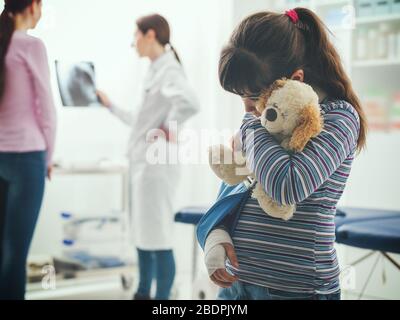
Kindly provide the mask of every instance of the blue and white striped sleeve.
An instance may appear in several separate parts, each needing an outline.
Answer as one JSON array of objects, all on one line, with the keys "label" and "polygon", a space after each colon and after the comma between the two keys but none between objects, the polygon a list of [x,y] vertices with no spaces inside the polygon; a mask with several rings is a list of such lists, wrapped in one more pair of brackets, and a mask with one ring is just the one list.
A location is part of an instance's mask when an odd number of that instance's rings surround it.
[{"label": "blue and white striped sleeve", "polygon": [[259,119],[250,114],[245,115],[241,128],[242,148],[247,160],[247,166],[253,172],[267,194],[279,204],[290,205],[298,203],[306,199],[322,185],[338,168],[351,153],[356,150],[359,128],[359,121],[357,113],[341,108],[337,108],[324,115],[324,130],[315,138],[311,139],[302,152],[292,154],[285,150],[261,124]]}]

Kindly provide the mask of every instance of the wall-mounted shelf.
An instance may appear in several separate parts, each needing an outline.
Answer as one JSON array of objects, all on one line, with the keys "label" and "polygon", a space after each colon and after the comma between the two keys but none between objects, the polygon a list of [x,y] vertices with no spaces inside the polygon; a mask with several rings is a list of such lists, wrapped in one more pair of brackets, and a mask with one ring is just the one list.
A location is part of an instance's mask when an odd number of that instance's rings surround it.
[{"label": "wall-mounted shelf", "polygon": [[346,5],[351,4],[351,0],[323,0],[319,1],[315,1],[315,6],[318,7],[331,6]]},{"label": "wall-mounted shelf", "polygon": [[352,64],[353,67],[359,67],[357,68],[366,67],[373,67],[392,66],[400,66],[400,59],[379,59],[377,60],[371,60],[357,61],[353,61]]},{"label": "wall-mounted shelf", "polygon": [[400,14],[388,14],[386,15],[380,15],[368,17],[360,17],[356,18],[356,23],[357,25],[366,24],[370,24],[382,22],[399,22],[400,24]]},{"label": "wall-mounted shelf", "polygon": [[328,24],[328,30],[335,33],[336,32],[347,32],[352,31],[353,28],[350,26],[338,26],[340,25],[330,26]]}]

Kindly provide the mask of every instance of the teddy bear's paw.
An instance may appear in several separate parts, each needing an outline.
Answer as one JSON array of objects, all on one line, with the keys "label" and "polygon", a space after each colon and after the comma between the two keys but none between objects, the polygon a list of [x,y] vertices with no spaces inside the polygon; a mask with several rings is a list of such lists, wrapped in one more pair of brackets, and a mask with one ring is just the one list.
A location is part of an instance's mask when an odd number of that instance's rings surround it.
[{"label": "teddy bear's paw", "polygon": [[[264,199],[264,197],[265,197],[269,198],[265,192],[259,182],[258,184],[258,181],[254,188],[252,192],[251,197],[255,199]],[[263,201],[268,201],[266,200],[260,200]]]},{"label": "teddy bear's paw", "polygon": [[223,145],[215,145],[210,147],[209,148],[209,164],[212,165],[229,164],[233,164],[233,153],[230,149]]},{"label": "teddy bear's paw", "polygon": [[225,174],[223,179],[222,180],[227,184],[232,186],[237,185],[245,180],[246,180],[247,176],[235,175],[236,169],[237,168],[233,169],[233,173],[230,172],[230,173]]},{"label": "teddy bear's paw", "polygon": [[240,183],[246,179],[247,175],[247,171],[242,171],[242,168],[236,164],[233,160],[233,153],[230,149],[223,145],[217,145],[209,148],[209,164],[211,168],[216,175],[218,177],[226,183],[230,185],[236,185]]},{"label": "teddy bear's paw", "polygon": [[296,209],[296,205],[280,205],[266,194],[263,190],[261,191],[257,190],[256,194],[253,191],[253,197],[255,196],[260,206],[266,214],[272,217],[282,219],[286,221],[291,219]]},{"label": "teddy bear's paw", "polygon": [[285,206],[282,206],[286,208],[286,213],[282,215],[282,217],[281,218],[286,221],[290,220],[293,216],[296,210],[296,206],[294,205],[289,205]]},{"label": "teddy bear's paw", "polygon": [[236,175],[237,169],[238,169],[236,165],[227,165],[222,164],[218,165],[211,165],[211,168],[217,177],[219,178],[229,185],[236,185],[244,181],[247,177],[248,176],[244,176]]},{"label": "teddy bear's paw", "polygon": [[289,150],[291,149],[290,142],[290,138],[288,138],[284,139],[281,143],[281,147],[285,149],[285,150]]},{"label": "teddy bear's paw", "polygon": [[269,216],[287,221],[291,219],[293,216],[295,210],[289,206],[279,206],[277,203],[276,206],[270,207],[267,209],[268,211],[263,210],[269,215]]}]

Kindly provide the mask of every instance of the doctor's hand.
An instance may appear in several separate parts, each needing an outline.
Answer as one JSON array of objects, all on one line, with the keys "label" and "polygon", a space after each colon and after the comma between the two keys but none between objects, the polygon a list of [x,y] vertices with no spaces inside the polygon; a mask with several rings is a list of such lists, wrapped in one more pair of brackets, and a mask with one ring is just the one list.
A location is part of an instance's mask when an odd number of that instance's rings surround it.
[{"label": "doctor's hand", "polygon": [[103,92],[99,90],[97,90],[96,93],[102,105],[106,107],[107,108],[111,108],[112,104],[110,100],[107,95]]}]

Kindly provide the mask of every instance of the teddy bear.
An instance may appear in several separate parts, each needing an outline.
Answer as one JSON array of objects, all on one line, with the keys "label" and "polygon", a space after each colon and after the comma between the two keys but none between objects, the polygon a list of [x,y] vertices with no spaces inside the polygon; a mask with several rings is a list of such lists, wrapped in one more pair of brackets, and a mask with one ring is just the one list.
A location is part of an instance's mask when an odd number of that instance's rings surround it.
[{"label": "teddy bear", "polygon": [[[305,147],[311,138],[316,137],[323,129],[323,120],[318,97],[312,87],[302,82],[283,78],[276,81],[266,90],[261,94],[256,104],[256,108],[261,115],[260,120],[262,125],[280,144],[283,148],[292,153],[301,152]],[[236,185],[248,179],[248,177],[255,179],[254,174],[247,169],[245,156],[242,154],[239,137],[237,134],[233,139],[232,147],[228,147],[224,145],[217,145],[209,148],[209,163],[211,168],[217,176],[229,185]],[[268,215],[285,220],[291,219],[296,209],[296,205],[281,205],[268,196],[260,183],[256,183],[252,193],[252,197],[257,199],[260,206]]]}]

